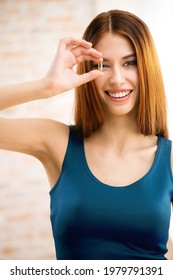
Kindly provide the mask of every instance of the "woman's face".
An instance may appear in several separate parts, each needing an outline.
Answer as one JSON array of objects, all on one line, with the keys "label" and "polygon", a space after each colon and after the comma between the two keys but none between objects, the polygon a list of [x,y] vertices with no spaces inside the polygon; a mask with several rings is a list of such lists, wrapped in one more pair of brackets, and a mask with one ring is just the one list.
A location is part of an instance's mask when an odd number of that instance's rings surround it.
[{"label": "woman's face", "polygon": [[[126,115],[132,112],[136,106],[138,102],[139,96],[139,86],[137,66],[136,56],[135,51],[130,41],[123,36],[116,34],[106,33],[101,39],[94,47],[103,54],[103,71],[104,75],[98,78],[94,81],[98,92],[100,95],[102,105],[104,113],[119,116]],[[92,67],[96,68],[97,64]]]}]

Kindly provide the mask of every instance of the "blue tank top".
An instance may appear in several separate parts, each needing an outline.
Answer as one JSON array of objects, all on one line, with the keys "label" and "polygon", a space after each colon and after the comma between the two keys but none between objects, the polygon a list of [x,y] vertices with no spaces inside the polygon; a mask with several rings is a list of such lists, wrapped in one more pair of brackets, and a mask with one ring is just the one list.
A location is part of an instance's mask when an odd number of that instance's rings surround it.
[{"label": "blue tank top", "polygon": [[122,187],[110,186],[99,181],[91,172],[86,161],[83,142],[77,135],[73,127],[71,127],[68,145],[60,176],[56,184],[50,192],[51,206],[51,220],[57,259],[64,260],[136,260],[146,259],[151,260],[166,260],[165,254],[167,251],[166,245],[168,238],[171,210],[171,201],[173,201],[173,180],[170,161],[171,151],[171,141],[160,137],[158,139],[158,146],[154,161],[149,171],[139,180],[127,186]]}]

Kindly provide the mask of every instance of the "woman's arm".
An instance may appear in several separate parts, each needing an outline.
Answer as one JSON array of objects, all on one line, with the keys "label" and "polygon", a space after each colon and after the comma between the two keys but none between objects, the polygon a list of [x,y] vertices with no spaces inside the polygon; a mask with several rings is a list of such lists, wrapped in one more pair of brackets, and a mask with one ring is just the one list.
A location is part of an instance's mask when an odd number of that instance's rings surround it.
[{"label": "woman's arm", "polygon": [[[19,104],[34,100],[51,97],[73,88],[98,77],[100,75],[102,75],[101,71],[94,70],[82,75],[77,75],[73,68],[76,64],[85,60],[102,61],[101,54],[92,48],[91,44],[81,39],[66,38],[60,41],[57,52],[48,72],[44,77],[39,80],[20,84],[4,86],[0,87],[0,110]],[[0,148],[3,149],[26,153],[34,156],[38,158],[45,153],[50,153],[50,139],[55,136],[57,137],[57,131],[59,136],[57,141],[60,141],[59,149],[61,149],[61,132],[64,133],[64,127],[56,122],[48,120],[36,119],[2,119],[0,121]]]},{"label": "woman's arm", "polygon": [[30,82],[20,84],[4,86],[0,86],[0,110],[20,104],[34,100],[46,98],[56,95],[62,92],[67,91],[82,84],[94,79],[100,75],[102,75],[101,71],[93,70],[89,72],[82,75],[77,75],[74,70],[73,67],[77,64],[85,60],[90,60],[98,62],[102,59],[100,53],[93,49],[90,43],[82,39],[65,38],[60,41],[55,57],[50,67],[48,72],[42,79]]},{"label": "woman's arm", "polygon": [[19,84],[10,85],[4,86],[0,86],[0,110],[15,106],[16,105],[43,98],[46,87],[46,85],[43,78],[39,80],[37,80],[23,83]]},{"label": "woman's arm", "polygon": [[168,240],[167,246],[168,250],[168,251],[166,255],[166,256],[168,259],[169,260],[173,260],[173,243],[170,237]]}]

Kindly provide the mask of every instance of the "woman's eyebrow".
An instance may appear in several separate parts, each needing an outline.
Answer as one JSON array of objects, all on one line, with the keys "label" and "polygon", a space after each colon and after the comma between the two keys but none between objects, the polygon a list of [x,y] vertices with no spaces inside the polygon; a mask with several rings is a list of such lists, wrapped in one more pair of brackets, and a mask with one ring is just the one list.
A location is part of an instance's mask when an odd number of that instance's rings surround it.
[{"label": "woman's eyebrow", "polygon": [[[136,54],[135,53],[131,53],[131,54],[126,55],[121,58],[123,60],[130,58],[133,58],[131,57],[136,58]],[[111,61],[111,59],[104,57],[103,58],[103,62],[107,62]]]},{"label": "woman's eyebrow", "polygon": [[132,57],[136,57],[136,54],[134,53],[127,55],[121,58],[123,59],[127,59]]}]

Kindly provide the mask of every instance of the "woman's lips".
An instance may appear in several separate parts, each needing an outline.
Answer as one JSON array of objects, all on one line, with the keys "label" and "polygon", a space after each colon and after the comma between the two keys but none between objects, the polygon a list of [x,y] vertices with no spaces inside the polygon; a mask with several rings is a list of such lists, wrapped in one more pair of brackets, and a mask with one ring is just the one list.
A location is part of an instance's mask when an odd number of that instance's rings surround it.
[{"label": "woman's lips", "polygon": [[115,102],[123,102],[129,99],[130,95],[133,91],[134,90],[127,90],[123,91],[118,91],[120,92],[114,91],[116,92],[110,91],[105,91],[106,94],[109,98],[110,99]]}]

